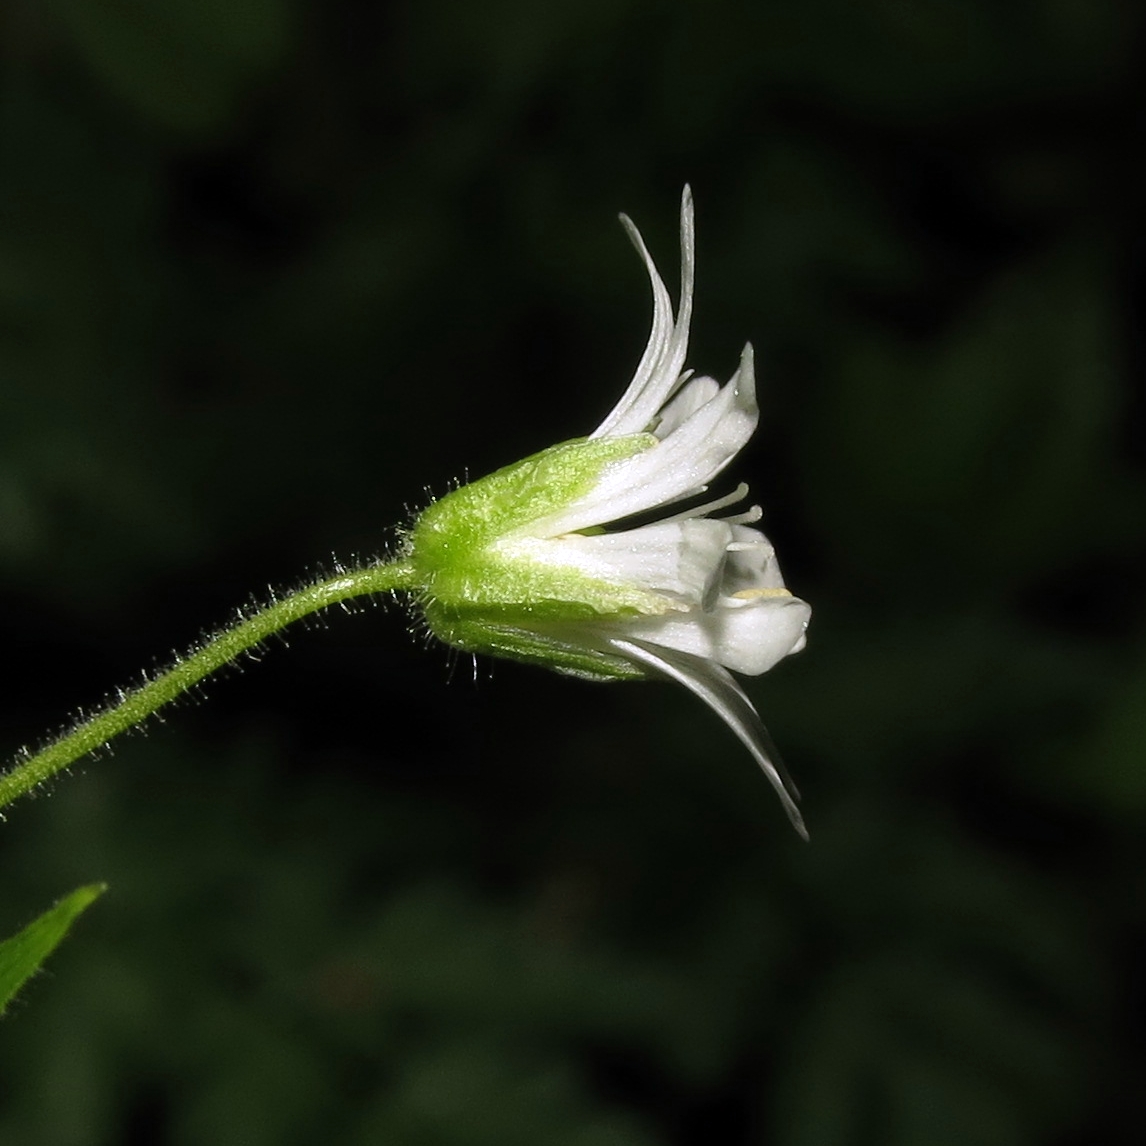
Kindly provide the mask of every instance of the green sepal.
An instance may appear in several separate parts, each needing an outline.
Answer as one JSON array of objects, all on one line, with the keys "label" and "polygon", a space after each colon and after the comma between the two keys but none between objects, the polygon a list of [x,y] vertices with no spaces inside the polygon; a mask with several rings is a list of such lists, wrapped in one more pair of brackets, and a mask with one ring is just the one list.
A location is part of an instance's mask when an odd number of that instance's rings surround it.
[{"label": "green sepal", "polygon": [[419,573],[430,578],[452,567],[461,559],[557,513],[590,491],[607,465],[633,456],[658,444],[653,434],[634,434],[616,438],[576,439],[549,448],[463,486],[433,503],[421,514],[408,537],[410,556]]},{"label": "green sepal", "polygon": [[465,651],[496,656],[542,666],[581,679],[601,681],[640,679],[646,675],[639,666],[594,646],[584,629],[570,621],[550,622],[532,620],[529,628],[511,622],[512,610],[486,612],[483,616],[459,617],[432,603],[425,608],[426,620],[435,636],[447,643]]},{"label": "green sepal", "polygon": [[15,935],[0,943],[0,1016],[4,1013],[15,994],[36,972],[63,939],[78,916],[107,889],[105,884],[94,884],[81,887],[62,899]]},{"label": "green sepal", "polygon": [[[586,623],[662,612],[664,599],[637,586],[597,579],[575,569],[534,559],[526,552],[513,552],[513,542],[530,537],[530,527],[554,516],[591,491],[606,467],[658,444],[653,434],[637,434],[616,438],[575,440],[554,446],[450,493],[424,510],[407,537],[407,556],[420,586],[420,603],[431,631],[442,641],[465,650],[539,664],[582,678],[610,680],[644,676],[633,664],[596,647]],[[594,525],[582,532],[597,532]]]}]

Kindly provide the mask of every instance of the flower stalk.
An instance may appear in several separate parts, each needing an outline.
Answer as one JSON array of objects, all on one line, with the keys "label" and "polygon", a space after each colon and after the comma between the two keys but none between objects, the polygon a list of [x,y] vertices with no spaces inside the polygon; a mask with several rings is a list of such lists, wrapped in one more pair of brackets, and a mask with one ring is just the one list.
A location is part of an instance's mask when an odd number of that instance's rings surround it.
[{"label": "flower stalk", "polygon": [[208,676],[294,622],[329,607],[354,598],[413,588],[412,567],[401,560],[341,571],[334,577],[314,582],[254,610],[244,611],[239,621],[198,644],[166,669],[137,687],[121,691],[114,700],[93,715],[79,721],[71,729],[36,752],[27,751],[0,779],[0,808],[29,793],[63,769],[158,711]]}]

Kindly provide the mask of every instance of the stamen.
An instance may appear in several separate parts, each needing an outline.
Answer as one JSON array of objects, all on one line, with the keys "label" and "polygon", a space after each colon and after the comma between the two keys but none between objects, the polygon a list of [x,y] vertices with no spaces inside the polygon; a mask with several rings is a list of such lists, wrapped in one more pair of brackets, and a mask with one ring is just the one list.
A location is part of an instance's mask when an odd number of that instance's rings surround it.
[{"label": "stamen", "polygon": [[[665,523],[702,517],[706,517],[715,511],[740,501],[747,495],[749,488],[747,484],[742,482],[728,495],[669,517],[658,519],[660,523]],[[736,523],[736,517],[724,520]]]},{"label": "stamen", "polygon": [[760,520],[764,514],[761,506],[756,505],[745,511],[738,514],[720,519],[729,524],[740,524],[747,525],[752,524]]}]

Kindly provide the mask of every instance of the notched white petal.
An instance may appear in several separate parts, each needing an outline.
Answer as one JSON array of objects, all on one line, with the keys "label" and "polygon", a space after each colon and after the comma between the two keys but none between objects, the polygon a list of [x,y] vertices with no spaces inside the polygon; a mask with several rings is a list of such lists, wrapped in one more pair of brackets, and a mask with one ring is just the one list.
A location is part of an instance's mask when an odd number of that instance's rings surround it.
[{"label": "notched white petal", "polygon": [[615,436],[643,430],[645,425],[638,425],[633,429],[623,428],[633,421],[632,414],[644,396],[650,382],[664,358],[675,327],[671,297],[639,231],[628,215],[620,214],[619,219],[644,262],[649,277],[653,295],[653,315],[650,336],[632,379],[621,399],[590,437]]},{"label": "notched white petal", "polygon": [[630,502],[638,500],[633,494],[644,494],[637,508],[625,510],[629,513],[655,509],[690,496],[705,487],[727,467],[749,440],[757,425],[758,415],[752,384],[751,348],[747,346],[741,364],[733,379],[690,415],[656,446],[613,467],[602,476],[624,488]]},{"label": "notched white petal", "polygon": [[785,585],[773,546],[764,534],[746,525],[729,519],[728,523],[732,529],[732,542],[730,546],[730,558],[726,569],[725,594],[731,597],[743,590],[766,589],[782,589]]},{"label": "notched white petal", "polygon": [[677,522],[659,522],[630,530],[591,535],[568,534],[546,541],[514,542],[513,551],[534,560],[572,568],[599,580],[632,585],[644,591],[668,596],[665,609],[685,610],[699,608],[720,592],[726,551],[732,537],[732,528],[722,521],[691,519]]},{"label": "notched white petal", "polygon": [[666,377],[671,379],[671,385],[660,400],[661,406],[669,398],[680,381],[688,347],[695,281],[695,216],[693,200],[690,186],[685,185],[682,195],[680,220],[681,242],[681,297],[674,331],[663,367]]},{"label": "notched white petal", "polygon": [[709,377],[700,377],[688,382],[664,409],[660,414],[653,429],[654,433],[661,441],[677,430],[684,422],[709,401],[716,396],[720,389],[719,383]]},{"label": "notched white petal", "polygon": [[726,670],[701,658],[651,647],[640,641],[616,639],[609,642],[611,648],[640,664],[652,672],[682,684],[720,716],[750,752],[776,791],[794,828],[806,842],[809,838],[808,831],[796,803],[799,793],[787,772],[758,715],[747,696]]},{"label": "notched white petal", "polygon": [[712,661],[746,675],[760,675],[803,646],[804,638],[811,611],[807,603],[781,589],[756,591],[757,595],[742,598],[721,596],[708,611],[637,618],[618,623],[614,632]]},{"label": "notched white petal", "polygon": [[[672,434],[642,452],[605,468],[595,487],[559,516],[560,532],[607,524],[637,514],[654,510],[702,493],[713,479],[723,471],[752,436],[759,416],[754,393],[751,346],[746,344],[737,373],[720,391],[686,419]],[[542,524],[548,529],[553,523],[548,520]]]},{"label": "notched white petal", "polygon": [[691,189],[686,186],[682,195],[681,214],[681,302],[674,321],[670,296],[638,229],[625,214],[620,219],[646,266],[654,294],[653,330],[634,377],[621,400],[590,437],[617,436],[645,431],[685,377],[681,372],[687,352],[694,283],[695,251],[694,216]]}]

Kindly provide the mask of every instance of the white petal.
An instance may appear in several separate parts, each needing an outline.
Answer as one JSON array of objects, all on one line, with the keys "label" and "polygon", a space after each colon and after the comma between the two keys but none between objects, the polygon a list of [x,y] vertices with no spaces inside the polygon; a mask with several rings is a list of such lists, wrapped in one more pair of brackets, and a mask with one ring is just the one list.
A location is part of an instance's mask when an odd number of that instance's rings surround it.
[{"label": "white petal", "polygon": [[639,641],[614,640],[609,643],[616,651],[646,667],[683,685],[695,694],[719,715],[749,750],[777,792],[793,826],[803,839],[808,840],[808,832],[796,803],[799,794],[783,766],[754,707],[734,679],[719,666],[698,658],[651,648]]},{"label": "white petal", "polygon": [[781,597],[758,597],[745,599],[721,597],[712,611],[695,610],[687,614],[673,613],[627,620],[614,626],[616,633],[710,660],[747,675],[761,675],[785,657],[802,648],[811,611],[805,601],[786,595]]},{"label": "white petal", "polygon": [[656,523],[634,529],[590,536],[570,534],[550,539],[519,539],[501,547],[507,552],[536,561],[570,567],[606,582],[627,584],[643,590],[671,596],[682,610],[688,606],[701,607],[705,602],[715,598],[722,585],[726,549],[732,538],[732,527],[720,521],[699,518],[669,523]]},{"label": "white petal", "polygon": [[626,479],[641,486],[645,496],[644,508],[651,509],[691,495],[702,489],[726,467],[749,440],[758,422],[758,409],[755,400],[752,349],[747,344],[734,377],[712,398],[688,417],[656,446],[618,465],[617,470],[630,469]]},{"label": "white petal", "polygon": [[742,524],[729,521],[732,529],[732,541],[722,589],[723,595],[731,597],[740,592],[764,589],[783,589],[784,582],[773,546],[763,534]]},{"label": "white petal", "polygon": [[663,440],[675,431],[688,418],[719,393],[720,386],[714,379],[707,377],[700,377],[688,382],[662,411],[653,432],[658,438]]},{"label": "white petal", "polygon": [[621,221],[646,265],[654,295],[653,327],[649,340],[630,385],[617,405],[590,437],[616,436],[644,432],[679,384],[687,350],[694,284],[695,258],[694,214],[691,190],[686,186],[681,197],[681,303],[674,323],[670,296],[638,230],[627,216],[621,215]]},{"label": "white petal", "polygon": [[759,418],[755,398],[751,345],[746,345],[737,372],[718,394],[684,421],[673,433],[648,450],[606,468],[595,487],[561,513],[538,523],[539,532],[568,532],[596,525],[601,525],[679,501],[702,491],[732,460],[749,439]]},{"label": "white petal", "polygon": [[[653,316],[650,337],[630,383],[621,399],[591,437],[616,436],[620,433],[614,428],[621,423],[631,421],[627,416],[635,409],[664,358],[675,328],[671,297],[639,232],[628,216],[621,214],[620,219],[634,245],[644,261],[653,291]],[[642,432],[647,422],[629,430],[620,432]]]}]

